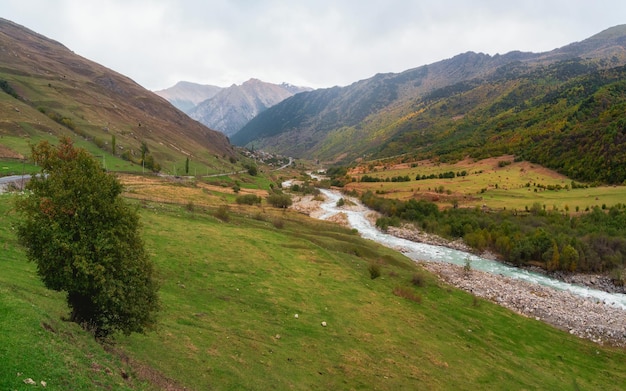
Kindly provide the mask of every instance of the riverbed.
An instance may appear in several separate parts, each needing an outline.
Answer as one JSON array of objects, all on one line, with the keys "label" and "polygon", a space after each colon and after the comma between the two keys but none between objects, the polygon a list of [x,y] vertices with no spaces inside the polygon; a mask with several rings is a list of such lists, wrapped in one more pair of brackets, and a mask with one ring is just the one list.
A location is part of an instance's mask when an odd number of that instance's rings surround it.
[{"label": "riverbed", "polygon": [[[378,230],[374,223],[376,215],[355,199],[351,199],[334,190],[322,190],[325,201],[316,201],[309,197],[303,197],[295,200],[293,208],[314,218],[333,221],[358,230],[361,236],[401,252],[438,276],[447,283],[508,308],[524,316],[548,323],[582,338],[586,338],[600,344],[606,343],[626,347],[626,294],[611,293],[554,279],[542,274],[513,267],[463,251],[463,244],[458,242],[450,247],[413,241]],[[351,200],[342,207],[335,206],[341,197]],[[470,273],[466,271],[466,263],[470,266]]]}]

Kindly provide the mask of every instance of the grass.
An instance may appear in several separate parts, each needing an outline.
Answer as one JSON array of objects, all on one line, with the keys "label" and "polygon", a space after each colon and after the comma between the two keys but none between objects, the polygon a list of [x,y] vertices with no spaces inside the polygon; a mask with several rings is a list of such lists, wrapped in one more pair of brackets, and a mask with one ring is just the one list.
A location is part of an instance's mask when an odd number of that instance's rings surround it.
[{"label": "grass", "polygon": [[[0,357],[11,364],[0,368],[0,389],[23,389],[14,372],[20,371],[37,381],[44,380],[55,389],[121,389],[142,389],[148,386],[138,381],[125,382],[120,374],[124,369],[135,380],[139,375],[152,379],[154,388],[189,389],[427,389],[431,390],[518,389],[593,389],[618,390],[626,387],[626,350],[599,346],[485,301],[477,305],[474,296],[444,285],[401,254],[379,246],[331,223],[313,221],[305,216],[262,206],[231,206],[227,223],[213,216],[221,202],[212,198],[194,200],[193,212],[182,203],[135,201],[141,209],[145,242],[158,268],[163,307],[157,332],[119,338],[114,350],[131,361],[133,368],[103,350],[78,328],[59,319],[67,312],[62,294],[46,291],[35,275],[34,265],[27,263],[9,227],[13,218],[11,196],[0,196],[0,243],[4,243],[3,272],[0,276],[0,311],[9,316],[0,317]],[[380,267],[380,276],[373,281],[367,268],[374,263]],[[196,188],[177,185],[179,195]],[[277,218],[283,222],[279,229],[273,225]],[[47,331],[43,323],[51,325],[56,331]],[[419,285],[412,281],[419,274]]]},{"label": "grass", "polygon": [[[512,155],[478,161],[465,160],[454,164],[434,163],[430,161],[421,161],[414,168],[407,164],[399,164],[386,167],[382,166],[360,167],[360,171],[354,172],[352,176],[358,179],[364,174],[382,179],[408,175],[411,182],[355,182],[348,184],[346,188],[361,191],[370,190],[389,197],[405,200],[416,197],[433,201],[444,207],[449,207],[456,201],[461,207],[480,207],[484,205],[493,209],[524,210],[537,202],[549,210],[553,209],[575,213],[577,208],[581,212],[588,208],[605,205],[610,207],[626,200],[626,186],[604,186],[575,189],[571,189],[571,180],[564,176],[540,166],[526,162],[513,162]],[[417,175],[437,175],[451,171],[455,173],[466,171],[468,176],[446,179],[428,179],[415,181]],[[564,189],[558,190],[548,190],[543,187],[558,186]],[[501,167],[499,162],[512,162]]]},{"label": "grass", "polygon": [[24,390],[36,387],[24,384],[24,380],[29,378],[37,382],[37,388],[42,387],[41,381],[47,382],[46,390],[97,390],[118,389],[122,390],[145,389],[147,385],[132,379],[124,379],[131,373],[132,369],[120,361],[117,357],[106,352],[94,339],[75,324],[61,320],[70,313],[65,304],[64,294],[47,290],[37,277],[34,265],[26,261],[22,250],[17,244],[11,225],[15,217],[12,207],[12,196],[2,195],[0,199],[0,244],[2,251],[0,282],[0,364],[0,390]]},{"label": "grass", "polygon": [[0,159],[0,177],[5,176],[27,174],[34,174],[40,171],[39,167],[31,163],[18,159]]}]

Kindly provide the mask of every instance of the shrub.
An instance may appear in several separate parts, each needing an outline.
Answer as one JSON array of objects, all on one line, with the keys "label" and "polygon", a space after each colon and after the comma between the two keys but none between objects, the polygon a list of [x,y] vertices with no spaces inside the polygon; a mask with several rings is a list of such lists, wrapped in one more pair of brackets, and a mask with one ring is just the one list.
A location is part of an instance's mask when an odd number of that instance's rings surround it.
[{"label": "shrub", "polygon": [[261,197],[257,196],[253,194],[245,194],[247,195],[242,195],[237,197],[236,199],[236,203],[239,204],[244,204],[248,205],[261,204],[262,200]]},{"label": "shrub", "polygon": [[280,229],[284,228],[284,220],[280,218],[276,218],[272,220],[272,223],[275,228]]},{"label": "shrub", "polygon": [[229,213],[229,209],[227,205],[222,205],[214,212],[214,216],[219,219],[225,222],[228,222],[230,218]]},{"label": "shrub", "polygon": [[292,201],[291,197],[287,194],[281,193],[274,193],[267,197],[267,202],[271,205],[278,208],[286,208],[292,205]]},{"label": "shrub", "polygon": [[412,278],[411,281],[411,282],[414,286],[423,287],[425,284],[425,279],[423,274],[421,273],[415,273]]},{"label": "shrub", "polygon": [[11,96],[17,99],[21,99],[20,98],[16,91],[10,85],[6,80],[0,80],[0,89]]},{"label": "shrub", "polygon": [[463,268],[464,276],[468,276],[470,275],[472,270],[471,263],[472,262],[470,257],[468,255],[465,259]]},{"label": "shrub", "polygon": [[371,279],[375,279],[379,277],[381,274],[380,266],[379,265],[375,263],[371,263],[368,268],[369,274],[370,272],[370,277]]}]

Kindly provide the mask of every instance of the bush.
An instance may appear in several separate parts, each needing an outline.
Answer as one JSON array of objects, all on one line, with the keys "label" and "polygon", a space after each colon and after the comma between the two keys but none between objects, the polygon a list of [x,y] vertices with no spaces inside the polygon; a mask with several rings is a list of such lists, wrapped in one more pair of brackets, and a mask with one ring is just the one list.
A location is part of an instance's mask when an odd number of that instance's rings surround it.
[{"label": "bush", "polygon": [[230,218],[229,213],[229,209],[227,205],[222,205],[214,212],[214,216],[219,219],[225,222],[228,222]]},{"label": "bush", "polygon": [[284,228],[284,220],[280,218],[276,218],[272,220],[272,223],[275,228],[280,229]]},{"label": "bush", "polygon": [[236,199],[236,203],[239,204],[244,204],[248,205],[261,204],[262,200],[261,197],[257,196],[253,194],[245,194],[247,195],[242,195],[237,197]]},{"label": "bush", "polygon": [[369,274],[370,272],[370,277],[371,279],[375,279],[379,277],[381,274],[380,266],[379,265],[375,263],[371,263],[368,268]]},{"label": "bush", "polygon": [[281,193],[274,193],[267,197],[267,202],[271,205],[278,208],[286,208],[292,205],[292,201],[291,197],[287,194]]},{"label": "bush", "polygon": [[423,287],[425,284],[425,278],[423,274],[421,273],[415,273],[412,278],[411,281],[411,282],[414,286]]},{"label": "bush", "polygon": [[0,89],[11,96],[17,99],[20,99],[19,95],[17,93],[10,85],[6,80],[0,80]]}]

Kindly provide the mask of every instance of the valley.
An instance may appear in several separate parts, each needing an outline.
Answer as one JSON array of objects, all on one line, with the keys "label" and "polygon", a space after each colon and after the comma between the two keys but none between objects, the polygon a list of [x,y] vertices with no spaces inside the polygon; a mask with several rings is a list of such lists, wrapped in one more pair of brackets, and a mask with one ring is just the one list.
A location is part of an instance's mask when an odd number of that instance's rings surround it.
[{"label": "valley", "polygon": [[[412,260],[360,238],[354,232],[331,223],[313,221],[301,214],[265,205],[247,206],[233,202],[235,195],[201,183],[152,178],[148,187],[142,177],[123,177],[128,192],[140,208],[146,244],[157,265],[164,305],[157,331],[143,335],[119,336],[111,353],[96,353],[88,335],[60,320],[65,309],[59,294],[46,291],[36,280],[32,264],[27,263],[10,230],[14,195],[0,195],[2,236],[7,263],[2,278],[4,322],[0,323],[9,359],[0,378],[3,385],[22,380],[15,373],[47,381],[47,388],[60,389],[82,382],[113,384],[119,389],[247,388],[275,386],[279,388],[356,387],[395,389],[419,385],[434,389],[473,389],[476,384],[513,387],[541,387],[575,383],[580,387],[601,385],[604,389],[619,389],[626,356],[621,348],[598,345],[554,328],[533,318],[525,318],[489,301],[471,295],[444,284]],[[23,331],[38,336],[50,346],[46,356],[14,355],[23,346],[8,321],[20,310]],[[75,357],[70,348],[78,340],[88,356],[68,366],[56,357]],[[373,280],[368,269],[377,264],[382,274]],[[239,181],[252,191],[257,185],[241,177]],[[20,309],[23,302],[34,303],[36,311]],[[55,366],[69,384],[52,374],[50,367]],[[300,177],[295,170],[274,179]],[[218,211],[227,204],[226,215]]]},{"label": "valley", "polygon": [[[42,169],[31,162],[31,148],[43,140],[56,145],[64,136],[95,158],[94,172],[106,171],[120,181],[121,196],[140,216],[142,241],[155,269],[161,304],[156,330],[96,340],[93,333],[70,320],[65,293],[46,289],[15,232],[20,218],[16,204],[30,195],[17,185],[0,194],[0,247],[3,252],[0,285],[0,389],[21,389],[32,382],[49,390],[362,389],[396,390],[567,389],[626,389],[624,311],[540,287],[483,274],[476,264],[440,265],[419,252],[383,247],[347,224],[350,209],[360,202],[372,209],[373,232],[448,242],[509,264],[564,278],[587,277],[622,290],[626,277],[626,26],[615,26],[585,40],[543,53],[512,52],[494,56],[471,52],[397,73],[380,73],[347,86],[312,90],[287,84],[270,85],[255,79],[227,88],[183,82],[158,96],[125,76],[78,55],[59,43],[0,17],[0,176],[35,175]],[[345,211],[320,222],[314,212],[332,189],[332,203]],[[179,110],[194,107],[225,128],[207,127]],[[309,174],[320,170],[329,176],[319,180]],[[434,251],[428,256],[444,258],[446,253]],[[46,210],[45,200],[34,209]]]}]

